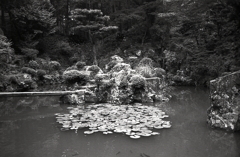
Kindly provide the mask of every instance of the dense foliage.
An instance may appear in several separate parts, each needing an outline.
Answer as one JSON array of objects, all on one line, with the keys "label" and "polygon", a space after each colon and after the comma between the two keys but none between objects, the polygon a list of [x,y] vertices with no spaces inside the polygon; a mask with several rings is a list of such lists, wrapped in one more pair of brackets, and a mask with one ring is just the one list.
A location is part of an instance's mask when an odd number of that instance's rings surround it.
[{"label": "dense foliage", "polygon": [[[72,69],[76,69],[84,62],[87,64],[97,64],[102,68],[106,63],[111,55],[118,55],[130,61],[132,59],[139,61],[145,57],[149,58],[153,61],[148,68],[139,66],[130,62],[131,66],[138,66],[138,70],[150,77],[157,76],[156,70],[152,69],[152,66],[159,68],[157,71],[161,73],[165,70],[169,79],[179,82],[187,80],[188,83],[198,85],[206,85],[210,80],[219,76],[226,72],[232,72],[240,69],[240,54],[239,50],[240,40],[240,2],[237,0],[130,0],[93,0],[89,1],[85,0],[25,0],[21,1],[11,0],[1,0],[1,27],[4,33],[12,42],[12,49],[10,43],[5,37],[1,37],[0,43],[1,49],[8,49],[9,54],[15,50],[16,54],[13,64],[17,64],[20,69],[27,66],[34,69],[31,61],[38,60],[42,58],[48,61],[55,60],[63,67],[67,67],[72,66]],[[107,68],[111,68],[118,63],[114,61]],[[78,62],[77,66],[73,65]]]}]

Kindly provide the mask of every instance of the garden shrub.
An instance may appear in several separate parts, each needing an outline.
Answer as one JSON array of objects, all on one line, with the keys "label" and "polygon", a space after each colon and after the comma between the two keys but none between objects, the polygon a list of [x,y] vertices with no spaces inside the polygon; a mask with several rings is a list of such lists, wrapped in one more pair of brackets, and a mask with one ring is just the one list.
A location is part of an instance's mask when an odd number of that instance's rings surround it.
[{"label": "garden shrub", "polygon": [[126,71],[130,71],[131,70],[131,66],[129,64],[123,63],[117,63],[111,70],[111,72],[118,72],[122,70]]},{"label": "garden shrub", "polygon": [[88,68],[88,70],[93,72],[96,73],[103,71],[100,69],[101,68],[96,65],[92,65],[92,66]]},{"label": "garden shrub", "polygon": [[131,56],[128,58],[128,61],[132,68],[135,68],[137,66],[138,58],[139,57]]},{"label": "garden shrub", "polygon": [[21,52],[30,60],[34,60],[37,58],[37,54],[40,52],[36,49],[26,48],[21,48]]},{"label": "garden shrub", "polygon": [[85,85],[87,82],[88,80],[89,82],[90,72],[86,71],[70,70],[68,71],[64,71],[63,76],[64,81],[67,83],[77,83],[75,82],[82,84],[80,85]]},{"label": "garden shrub", "polygon": [[33,60],[32,60],[30,61],[29,61],[28,65],[30,68],[37,69],[39,68],[39,65],[37,61]]},{"label": "garden shrub", "polygon": [[19,81],[17,75],[10,75],[8,79],[8,82],[11,84],[17,84],[17,85],[21,83]]},{"label": "garden shrub", "polygon": [[59,62],[55,61],[50,61],[49,65],[50,65],[51,70],[60,70],[61,64]]},{"label": "garden shrub", "polygon": [[85,65],[86,67],[86,62],[79,61],[74,65],[76,66],[78,70],[82,70]]},{"label": "garden shrub", "polygon": [[115,62],[119,63],[123,62],[123,59],[117,55],[115,55],[111,57],[111,61],[117,61]]},{"label": "garden shrub", "polygon": [[112,68],[119,62],[115,61],[110,61],[106,66],[106,70],[108,71],[112,70]]},{"label": "garden shrub", "polygon": [[32,76],[36,76],[37,75],[37,71],[32,68],[27,67],[23,67],[22,70],[23,73],[26,73],[31,75]]},{"label": "garden shrub", "polygon": [[160,68],[154,68],[153,75],[155,77],[163,78],[166,74],[166,71],[164,69]]},{"label": "garden shrub", "polygon": [[151,78],[153,75],[152,68],[148,66],[141,66],[136,68],[136,72],[146,78]]},{"label": "garden shrub", "polygon": [[150,58],[145,57],[139,62],[138,66],[146,66],[153,67],[153,60]]},{"label": "garden shrub", "polygon": [[130,80],[130,81],[132,88],[137,89],[144,89],[146,85],[146,81],[144,77],[140,75],[133,75]]},{"label": "garden shrub", "polygon": [[77,66],[73,65],[75,66],[68,67],[65,71],[76,70],[78,70]]},{"label": "garden shrub", "polygon": [[43,79],[43,76],[46,75],[46,71],[41,69],[40,69],[38,70],[37,71],[37,75],[39,79]]},{"label": "garden shrub", "polygon": [[63,55],[66,56],[72,56],[73,53],[73,49],[68,42],[62,41],[58,41],[56,44],[56,52],[58,52]]}]

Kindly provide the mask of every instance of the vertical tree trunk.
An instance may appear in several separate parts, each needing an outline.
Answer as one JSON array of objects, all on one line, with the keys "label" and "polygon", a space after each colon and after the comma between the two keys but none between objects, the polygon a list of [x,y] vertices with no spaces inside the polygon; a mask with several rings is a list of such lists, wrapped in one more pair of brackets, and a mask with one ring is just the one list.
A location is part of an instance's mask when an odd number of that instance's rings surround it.
[{"label": "vertical tree trunk", "polygon": [[97,49],[96,44],[93,44],[93,49],[94,61],[93,65],[94,63],[94,65],[98,65],[97,60]]},{"label": "vertical tree trunk", "polygon": [[69,0],[67,0],[66,8],[65,19],[65,34],[68,35],[69,33]]},{"label": "vertical tree trunk", "polygon": [[2,1],[1,12],[1,20],[2,28],[3,32],[7,31],[5,29],[5,10],[4,12],[5,9],[4,0]]}]

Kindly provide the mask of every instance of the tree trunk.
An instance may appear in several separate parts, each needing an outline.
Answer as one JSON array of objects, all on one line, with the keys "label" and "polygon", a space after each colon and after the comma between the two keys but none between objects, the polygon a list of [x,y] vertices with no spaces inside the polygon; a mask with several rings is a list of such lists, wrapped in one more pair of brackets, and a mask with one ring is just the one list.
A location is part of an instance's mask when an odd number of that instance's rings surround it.
[{"label": "tree trunk", "polygon": [[65,19],[65,35],[68,35],[69,33],[69,0],[67,0],[66,8]]},{"label": "tree trunk", "polygon": [[3,32],[7,31],[5,29],[5,10],[4,12],[5,8],[4,9],[5,5],[4,7],[4,1],[2,1],[1,12],[1,23]]},{"label": "tree trunk", "polygon": [[92,64],[97,65],[98,65],[97,60],[97,51],[96,44],[93,44],[93,49],[94,63]]}]

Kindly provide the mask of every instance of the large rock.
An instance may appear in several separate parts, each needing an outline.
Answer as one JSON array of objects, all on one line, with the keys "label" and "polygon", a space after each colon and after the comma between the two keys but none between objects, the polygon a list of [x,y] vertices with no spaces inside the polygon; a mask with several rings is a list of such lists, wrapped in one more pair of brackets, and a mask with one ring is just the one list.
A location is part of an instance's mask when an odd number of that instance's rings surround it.
[{"label": "large rock", "polygon": [[211,106],[208,110],[208,118],[207,122],[213,127],[216,127],[234,131],[240,130],[240,71],[235,72],[218,78],[214,80],[210,81],[210,90],[211,102]]}]

